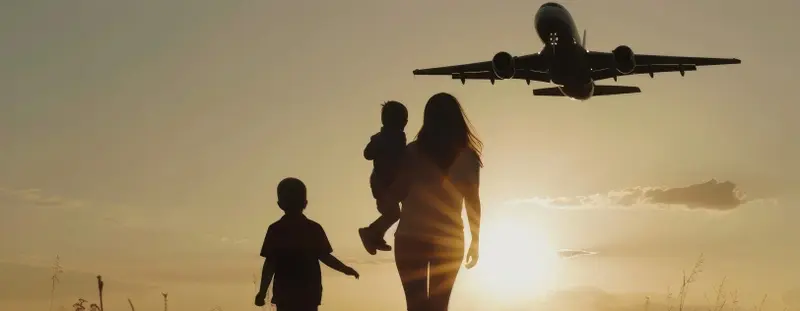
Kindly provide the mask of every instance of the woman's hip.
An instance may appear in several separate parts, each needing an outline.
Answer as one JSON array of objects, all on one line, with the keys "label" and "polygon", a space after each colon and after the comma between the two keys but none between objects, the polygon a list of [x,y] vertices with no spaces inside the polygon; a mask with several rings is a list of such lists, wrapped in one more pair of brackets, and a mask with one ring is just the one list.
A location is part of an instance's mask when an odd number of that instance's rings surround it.
[{"label": "woman's hip", "polygon": [[464,239],[463,235],[448,236],[403,234],[395,234],[394,248],[396,260],[420,260],[427,261],[451,259],[454,260],[460,260],[464,255]]}]

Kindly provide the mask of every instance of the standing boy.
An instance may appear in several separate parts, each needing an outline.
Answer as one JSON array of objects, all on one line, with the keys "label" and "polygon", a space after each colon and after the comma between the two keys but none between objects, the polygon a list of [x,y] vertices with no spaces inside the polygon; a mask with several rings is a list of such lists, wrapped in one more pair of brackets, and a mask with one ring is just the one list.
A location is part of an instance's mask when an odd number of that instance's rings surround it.
[{"label": "standing boy", "polygon": [[321,303],[322,287],[320,261],[333,269],[358,279],[360,275],[352,268],[347,266],[332,255],[332,248],[322,227],[317,223],[307,218],[303,213],[307,205],[307,190],[303,182],[295,178],[285,178],[277,186],[278,206],[284,211],[285,215],[269,226],[259,255],[265,258],[259,291],[255,298],[255,305],[264,306],[267,290],[274,276],[272,303],[276,305],[278,311],[316,311]]}]

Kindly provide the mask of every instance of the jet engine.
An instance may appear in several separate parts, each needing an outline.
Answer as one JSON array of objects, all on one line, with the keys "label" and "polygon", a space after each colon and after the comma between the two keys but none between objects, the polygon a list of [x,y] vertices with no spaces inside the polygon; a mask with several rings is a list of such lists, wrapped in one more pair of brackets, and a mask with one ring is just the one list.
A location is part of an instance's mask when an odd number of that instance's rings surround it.
[{"label": "jet engine", "polygon": [[495,74],[498,79],[510,79],[514,77],[515,71],[515,62],[514,58],[510,53],[506,52],[498,52],[492,59],[492,67]]},{"label": "jet engine", "polygon": [[632,72],[636,66],[634,54],[631,48],[625,45],[620,45],[612,51],[613,56],[615,65],[617,71],[623,74],[628,74]]}]

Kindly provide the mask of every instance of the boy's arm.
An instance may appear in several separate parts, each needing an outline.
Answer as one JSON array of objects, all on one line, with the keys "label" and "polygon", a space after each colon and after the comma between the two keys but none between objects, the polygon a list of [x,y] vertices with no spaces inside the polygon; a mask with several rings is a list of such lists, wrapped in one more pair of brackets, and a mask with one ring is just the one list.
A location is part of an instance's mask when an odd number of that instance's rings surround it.
[{"label": "boy's arm", "polygon": [[275,234],[270,226],[267,231],[260,252],[260,256],[264,258],[264,263],[263,265],[260,283],[259,294],[262,295],[266,294],[272,279],[275,273],[274,255],[276,246]]},{"label": "boy's arm", "polygon": [[260,282],[259,293],[266,294],[271,282],[275,272],[275,266],[268,258],[264,260]]},{"label": "boy's arm", "polygon": [[320,261],[329,267],[337,271],[347,275],[351,275],[355,270],[348,266],[343,263],[331,253],[320,256]]},{"label": "boy's arm", "polygon": [[356,277],[357,278],[359,277],[358,273],[352,268],[348,266],[343,263],[332,254],[333,251],[329,241],[322,227],[318,225],[317,235],[317,239],[319,255],[319,259],[322,263],[331,268],[344,274]]},{"label": "boy's arm", "polygon": [[370,161],[374,160],[377,156],[377,144],[379,144],[375,141],[378,139],[378,134],[376,134],[371,137],[370,141],[365,148],[363,154],[365,159]]}]

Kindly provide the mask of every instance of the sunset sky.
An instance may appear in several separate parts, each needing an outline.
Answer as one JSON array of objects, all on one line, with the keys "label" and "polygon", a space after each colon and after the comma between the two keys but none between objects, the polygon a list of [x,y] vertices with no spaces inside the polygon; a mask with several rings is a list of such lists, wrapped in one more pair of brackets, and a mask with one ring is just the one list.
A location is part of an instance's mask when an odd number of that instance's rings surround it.
[{"label": "sunset sky", "polygon": [[[364,146],[380,126],[380,103],[397,99],[409,107],[408,137],[410,142],[420,127],[425,100],[438,91],[451,92],[460,99],[485,145],[481,192],[484,206],[483,257],[475,270],[461,271],[452,302],[455,310],[635,311],[643,309],[646,295],[651,297],[651,311],[680,286],[682,270],[690,270],[701,252],[705,254],[704,269],[688,298],[696,306],[715,302],[714,287],[726,277],[725,292],[738,290],[741,307],[750,308],[768,294],[767,310],[800,310],[800,233],[797,189],[800,184],[799,108],[796,96],[799,44],[795,41],[800,1],[646,0],[563,1],[581,29],[588,29],[588,49],[606,52],[623,43],[639,53],[741,58],[742,65],[704,67],[681,78],[678,73],[620,78],[619,84],[641,86],[642,94],[594,98],[585,102],[531,96],[531,87],[520,81],[459,83],[446,77],[413,77],[413,69],[488,60],[500,50],[517,55],[537,52],[542,48],[533,29],[533,16],[543,1],[376,1],[58,0],[3,0],[0,7],[0,309],[46,310],[50,293],[50,266],[58,254],[65,271],[56,290],[55,311],[81,297],[95,302],[95,274],[106,279],[105,306],[124,311],[130,297],[140,310],[162,308],[161,292],[169,292],[170,310],[247,310],[253,305],[253,275],[260,272],[259,248],[267,226],[282,214],[275,204],[275,185],[285,176],[297,176],[308,184],[310,204],[306,214],[325,228],[336,253],[363,274],[358,282],[325,269],[322,311],[367,310],[406,310],[391,253],[371,258],[361,247],[355,230],[377,216],[367,184],[371,164],[360,156]],[[522,275],[515,294],[499,299],[502,278]],[[558,249],[580,250],[589,255],[550,260]]]}]

